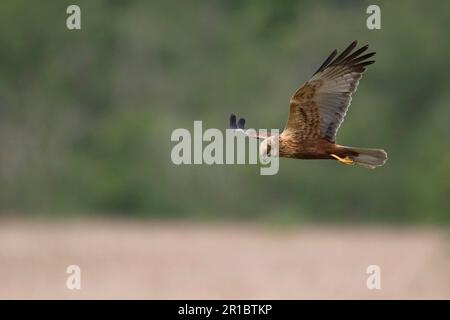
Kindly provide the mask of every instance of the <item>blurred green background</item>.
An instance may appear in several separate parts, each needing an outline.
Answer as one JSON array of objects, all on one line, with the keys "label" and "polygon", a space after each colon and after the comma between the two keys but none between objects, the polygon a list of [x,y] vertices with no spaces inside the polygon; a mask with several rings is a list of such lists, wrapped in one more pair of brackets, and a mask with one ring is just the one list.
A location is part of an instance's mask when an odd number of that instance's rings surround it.
[{"label": "blurred green background", "polygon": [[[196,219],[245,219],[280,222],[321,222],[448,223],[450,214],[450,36],[450,1],[396,1],[181,1],[1,1],[0,15],[0,212],[4,215],[103,215]],[[259,176],[259,166],[176,166],[170,161],[171,133],[176,127],[192,129],[194,120],[203,120],[204,128],[226,128],[230,111],[246,117],[250,128],[284,128],[290,96],[317,68],[334,48],[341,50],[355,39],[377,51],[376,62],[364,76],[346,119],[339,132],[337,143],[354,146],[384,148],[390,156],[387,165],[375,170],[340,165],[331,161],[302,161],[281,159],[278,176]],[[76,3],[82,8],[82,31],[69,31],[66,27],[66,6]],[[366,9],[369,4],[380,4],[382,30],[368,30]]]}]

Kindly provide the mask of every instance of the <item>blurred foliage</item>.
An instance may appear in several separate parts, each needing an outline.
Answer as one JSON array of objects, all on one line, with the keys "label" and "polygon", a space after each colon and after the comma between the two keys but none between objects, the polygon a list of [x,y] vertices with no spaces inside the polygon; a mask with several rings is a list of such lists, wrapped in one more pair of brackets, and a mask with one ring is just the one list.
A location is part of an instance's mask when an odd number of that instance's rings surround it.
[{"label": "blurred foliage", "polygon": [[[448,223],[450,212],[450,80],[450,65],[450,1],[381,1],[382,29],[371,31],[366,28],[366,7],[374,2],[352,1],[163,1],[75,1],[82,9],[82,31],[66,30],[66,7],[74,1],[43,1],[7,0],[0,3],[0,213],[105,213],[167,217],[210,218],[243,218],[274,221],[298,221]],[[246,117],[251,128],[283,128],[287,116],[289,96],[305,81],[334,48],[342,49],[355,39],[377,51],[376,62],[364,76],[346,119],[339,132],[338,143],[354,146],[384,148],[390,156],[387,165],[374,171],[341,165],[330,161],[301,161],[282,159],[278,176],[259,176],[259,166],[174,166],[170,160],[172,130],[182,127],[192,129],[194,120],[203,120],[204,127],[225,128],[230,111]]]}]

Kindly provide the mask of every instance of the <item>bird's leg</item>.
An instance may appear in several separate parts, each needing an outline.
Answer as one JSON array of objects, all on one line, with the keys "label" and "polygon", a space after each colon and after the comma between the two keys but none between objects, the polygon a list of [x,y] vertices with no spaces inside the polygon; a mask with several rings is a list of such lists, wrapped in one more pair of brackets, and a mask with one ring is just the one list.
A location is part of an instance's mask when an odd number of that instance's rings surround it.
[{"label": "bird's leg", "polygon": [[355,164],[354,159],[353,161],[350,157],[346,156],[345,158],[342,158],[334,154],[331,154],[331,156],[340,162],[340,163],[348,165],[353,165]]}]

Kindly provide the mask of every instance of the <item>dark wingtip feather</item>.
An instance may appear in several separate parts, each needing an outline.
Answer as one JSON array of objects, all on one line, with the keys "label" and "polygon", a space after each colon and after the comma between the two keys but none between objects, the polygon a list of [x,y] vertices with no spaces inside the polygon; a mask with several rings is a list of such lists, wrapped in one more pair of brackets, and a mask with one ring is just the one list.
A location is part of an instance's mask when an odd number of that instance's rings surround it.
[{"label": "dark wingtip feather", "polygon": [[348,62],[354,65],[355,64],[362,61],[367,60],[369,58],[370,58],[376,54],[376,52],[372,52],[367,54],[366,54],[347,61],[345,62]]},{"label": "dark wingtip feather", "polygon": [[237,125],[239,129],[245,129],[245,122],[246,122],[244,118],[243,118],[239,119],[239,120]]},{"label": "dark wingtip feather", "polygon": [[364,67],[372,64],[375,63],[375,60],[368,60],[370,61],[366,61],[353,65],[352,67],[356,68],[360,67]]},{"label": "dark wingtip feather", "polygon": [[356,69],[363,69],[360,71],[364,71],[365,67],[375,62],[374,60],[368,61],[366,60],[374,56],[377,52],[371,52],[364,54],[369,48],[368,44],[352,52],[355,47],[357,42],[355,40],[342,54],[331,63],[331,65],[344,65],[356,71]]},{"label": "dark wingtip feather", "polygon": [[346,59],[347,57],[356,46],[357,45],[357,41],[355,40],[333,61],[331,65],[336,65],[340,63]]},{"label": "dark wingtip feather", "polygon": [[313,75],[323,71],[327,68],[331,66],[345,66],[349,68],[354,71],[361,72],[365,71],[365,67],[375,62],[374,60],[366,61],[368,59],[376,54],[376,52],[372,52],[362,55],[369,48],[368,44],[354,51],[358,43],[355,39],[345,50],[336,57],[337,53],[337,49],[333,51],[324,62]]},{"label": "dark wingtip feather", "polygon": [[342,62],[343,63],[348,63],[352,61],[356,58],[360,57],[361,54],[365,52],[368,48],[368,45],[365,46],[355,51],[345,58]]},{"label": "dark wingtip feather", "polygon": [[229,125],[230,123],[230,128],[233,129],[237,129],[236,119],[236,115],[232,113],[230,116]]},{"label": "dark wingtip feather", "polygon": [[313,75],[314,75],[322,71],[329,66],[332,61],[337,54],[338,53],[337,49],[335,49],[322,64]]}]

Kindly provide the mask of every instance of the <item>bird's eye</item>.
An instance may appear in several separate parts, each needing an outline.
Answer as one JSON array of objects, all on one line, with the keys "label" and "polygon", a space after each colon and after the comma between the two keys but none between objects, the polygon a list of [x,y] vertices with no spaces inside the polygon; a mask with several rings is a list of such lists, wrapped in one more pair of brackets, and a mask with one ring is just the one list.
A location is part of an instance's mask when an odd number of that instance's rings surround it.
[{"label": "bird's eye", "polygon": [[271,152],[271,147],[268,143],[267,148],[267,155],[269,156]]}]

